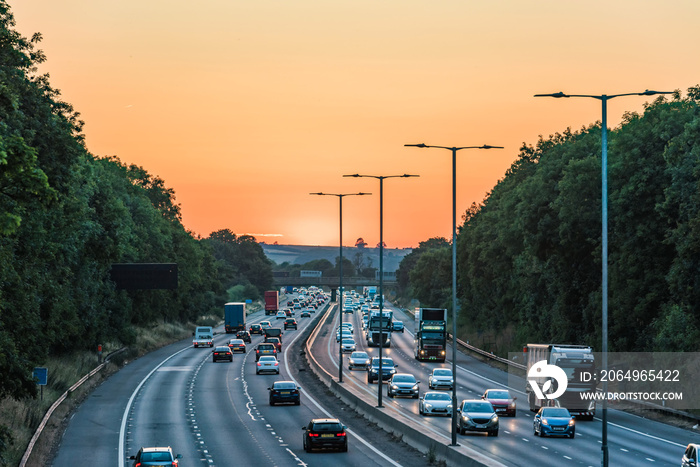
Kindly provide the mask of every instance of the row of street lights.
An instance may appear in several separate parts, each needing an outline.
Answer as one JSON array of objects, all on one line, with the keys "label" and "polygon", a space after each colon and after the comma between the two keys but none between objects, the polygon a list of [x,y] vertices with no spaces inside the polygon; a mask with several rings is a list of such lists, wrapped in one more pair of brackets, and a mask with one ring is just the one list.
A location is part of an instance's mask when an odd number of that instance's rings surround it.
[{"label": "row of street lights", "polygon": [[[607,101],[615,97],[630,96],[648,96],[664,94],[674,94],[671,92],[647,90],[643,92],[608,95],[587,95],[565,94],[561,92],[550,94],[536,94],[535,97],[549,97],[558,98],[581,97],[596,99],[602,101],[602,143],[602,151],[602,275],[602,370],[606,372],[608,365],[607,351],[608,347],[608,206],[607,165]],[[452,370],[455,381],[452,394],[453,411],[452,416],[452,446],[457,446],[457,427],[456,360],[457,304],[456,291],[457,287],[456,246],[456,152],[465,149],[503,149],[503,147],[486,145],[454,147],[421,144],[405,144],[408,147],[448,149],[452,154],[452,320],[453,324],[452,353]],[[378,179],[380,183],[380,282],[379,290],[380,298],[380,330],[383,310],[383,180],[389,178],[419,177],[410,174],[384,176],[352,174],[343,177],[365,177]],[[343,196],[366,195],[370,193],[331,194],[327,193],[310,193],[316,195],[328,195],[337,196],[340,201],[340,262],[340,295],[341,331],[343,322],[342,283],[342,200]],[[605,467],[609,465],[609,450],[607,440],[607,402],[604,398],[602,404],[602,433],[601,464]],[[379,355],[380,359],[378,393],[378,407],[382,407],[381,361],[383,342],[380,336]],[[340,359],[339,382],[342,382],[342,338],[339,349]],[[603,393],[607,395],[607,381],[603,381]]]}]

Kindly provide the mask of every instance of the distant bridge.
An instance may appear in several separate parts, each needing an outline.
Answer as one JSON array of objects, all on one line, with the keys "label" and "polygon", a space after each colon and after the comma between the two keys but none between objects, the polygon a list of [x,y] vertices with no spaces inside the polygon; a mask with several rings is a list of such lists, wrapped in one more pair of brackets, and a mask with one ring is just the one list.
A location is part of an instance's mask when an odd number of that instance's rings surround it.
[{"label": "distant bridge", "polygon": [[[273,284],[275,287],[290,286],[324,286],[332,288],[339,288],[339,277],[285,277],[273,276]],[[363,277],[343,277],[343,287],[378,286],[378,279]],[[385,278],[383,282],[384,286],[393,286],[397,284],[397,280]]]}]

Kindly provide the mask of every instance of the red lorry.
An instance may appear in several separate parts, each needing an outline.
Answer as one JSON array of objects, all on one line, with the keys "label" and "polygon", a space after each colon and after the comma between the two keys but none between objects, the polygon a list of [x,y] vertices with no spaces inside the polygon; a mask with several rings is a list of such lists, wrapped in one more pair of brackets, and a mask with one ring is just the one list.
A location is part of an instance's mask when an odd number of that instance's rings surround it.
[{"label": "red lorry", "polygon": [[265,311],[265,315],[275,315],[279,308],[279,292],[275,290],[273,291],[264,291]]}]

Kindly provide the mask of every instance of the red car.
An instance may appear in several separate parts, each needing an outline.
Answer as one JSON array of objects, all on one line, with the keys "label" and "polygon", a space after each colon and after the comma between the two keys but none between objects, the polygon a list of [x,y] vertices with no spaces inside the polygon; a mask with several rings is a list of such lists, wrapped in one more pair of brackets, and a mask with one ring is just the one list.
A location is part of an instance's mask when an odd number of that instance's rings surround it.
[{"label": "red car", "polygon": [[515,401],[517,398],[511,396],[508,390],[500,389],[487,389],[481,399],[491,402],[495,412],[498,414],[504,414],[508,416],[515,417],[516,415],[516,405]]}]

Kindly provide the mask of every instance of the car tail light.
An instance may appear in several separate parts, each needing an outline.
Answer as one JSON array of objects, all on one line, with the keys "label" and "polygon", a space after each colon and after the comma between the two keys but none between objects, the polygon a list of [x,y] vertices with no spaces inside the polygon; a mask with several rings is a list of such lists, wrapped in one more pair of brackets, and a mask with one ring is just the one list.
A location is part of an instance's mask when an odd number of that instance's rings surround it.
[{"label": "car tail light", "polygon": [[309,433],[309,437],[317,437],[320,435],[317,433]]},{"label": "car tail light", "polygon": [[347,436],[346,435],[346,433],[344,432],[340,432],[342,433],[337,433],[336,436],[341,437]]},{"label": "car tail light", "polygon": [[260,362],[259,363],[258,361],[257,366],[262,366]]},{"label": "car tail light", "polygon": [[278,366],[279,364],[279,362],[275,362],[275,366]]}]

